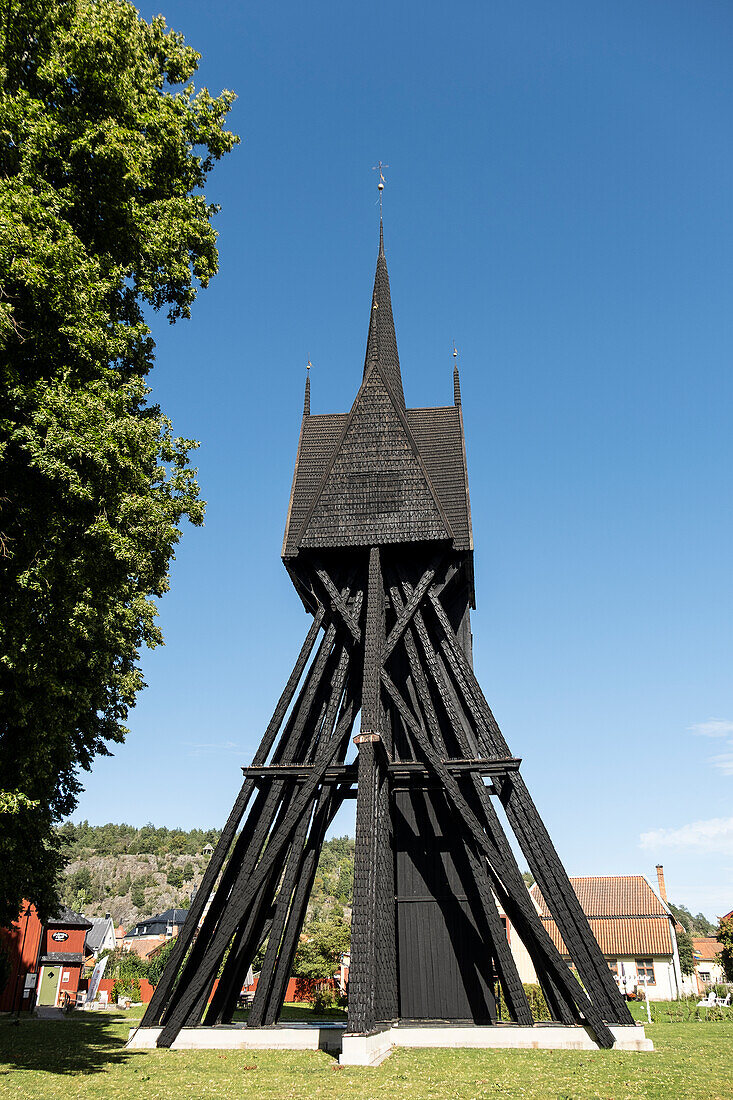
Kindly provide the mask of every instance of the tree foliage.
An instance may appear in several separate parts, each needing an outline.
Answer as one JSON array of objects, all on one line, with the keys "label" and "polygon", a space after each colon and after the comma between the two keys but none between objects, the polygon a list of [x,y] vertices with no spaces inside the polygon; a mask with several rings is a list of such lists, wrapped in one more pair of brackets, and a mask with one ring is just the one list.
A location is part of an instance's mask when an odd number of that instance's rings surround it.
[{"label": "tree foliage", "polygon": [[154,826],[150,823],[139,828],[131,825],[109,823],[99,826],[92,826],[85,820],[79,823],[66,822],[58,829],[69,857],[82,859],[88,856],[152,854],[156,856],[175,855],[200,855],[207,844],[216,845],[220,834],[219,830],[194,829],[187,831]]},{"label": "tree foliage", "polygon": [[1,923],[14,919],[22,894],[31,895],[44,913],[55,904],[53,883],[64,856],[50,825],[73,811],[80,788],[78,772],[125,737],[127,713],[144,684],[139,663],[141,647],[161,644],[155,602],[168,588],[168,570],[184,517],[200,525],[204,512],[189,457],[195,442],[175,437],[170,422],[150,400],[145,378],[152,365],[154,348],[144,309],[165,309],[170,320],[188,316],[197,291],[217,270],[216,234],[210,221],[216,210],[201,193],[210,169],[238,140],[224,126],[234,95],[193,87],[199,56],[159,16],[147,24],[128,0],[8,0],[0,6],[0,598],[3,609],[0,625],[0,773],[3,787],[39,804],[0,808]]},{"label": "tree foliage", "polygon": [[676,934],[679,958],[681,971],[683,975],[692,975],[694,972],[694,963],[693,944],[691,935],[685,930]]},{"label": "tree foliage", "polygon": [[298,945],[293,966],[293,975],[299,978],[313,980],[331,978],[338,968],[342,954],[348,952],[350,944],[350,928],[342,914],[334,912],[326,920],[314,921],[305,927]]},{"label": "tree foliage", "polygon": [[727,982],[733,982],[733,916],[729,916],[725,918],[721,918],[717,932],[717,938],[721,945],[720,959]]},{"label": "tree foliage", "polygon": [[716,933],[716,926],[712,923],[701,913],[693,916],[689,908],[683,905],[676,905],[669,902],[669,908],[676,919],[683,927],[683,928],[693,936],[704,937],[714,937]]},{"label": "tree foliage", "polygon": [[153,985],[157,985],[178,937],[174,937],[166,942],[159,951],[157,951],[149,961],[146,975],[149,982]]}]

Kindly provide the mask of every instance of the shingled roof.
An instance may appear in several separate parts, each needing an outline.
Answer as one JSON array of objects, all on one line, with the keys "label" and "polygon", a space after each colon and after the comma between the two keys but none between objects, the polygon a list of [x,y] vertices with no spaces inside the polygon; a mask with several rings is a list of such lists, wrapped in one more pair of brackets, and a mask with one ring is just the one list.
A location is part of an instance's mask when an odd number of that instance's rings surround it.
[{"label": "shingled roof", "polygon": [[382,229],[380,224],[380,239],[362,383],[349,414],[311,415],[308,384],[283,548],[283,559],[294,558],[301,549],[367,546],[420,541],[451,541],[457,550],[472,550],[471,524],[460,397],[454,406],[423,409],[406,409],[396,340]]},{"label": "shingled roof", "polygon": [[[673,955],[669,913],[643,876],[594,876],[569,879],[604,955],[611,957],[634,956]],[[530,891],[539,909],[540,916],[556,947],[565,957],[569,954],[540,890],[536,883]]]}]

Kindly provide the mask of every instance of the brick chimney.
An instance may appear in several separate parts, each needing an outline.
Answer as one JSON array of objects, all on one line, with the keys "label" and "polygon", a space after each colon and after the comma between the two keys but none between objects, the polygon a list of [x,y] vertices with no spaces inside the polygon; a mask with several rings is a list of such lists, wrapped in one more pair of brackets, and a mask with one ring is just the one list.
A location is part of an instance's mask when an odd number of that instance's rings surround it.
[{"label": "brick chimney", "polygon": [[668,904],[668,900],[667,895],[664,874],[663,865],[656,865],[656,868],[658,883],[660,897],[665,904]]}]

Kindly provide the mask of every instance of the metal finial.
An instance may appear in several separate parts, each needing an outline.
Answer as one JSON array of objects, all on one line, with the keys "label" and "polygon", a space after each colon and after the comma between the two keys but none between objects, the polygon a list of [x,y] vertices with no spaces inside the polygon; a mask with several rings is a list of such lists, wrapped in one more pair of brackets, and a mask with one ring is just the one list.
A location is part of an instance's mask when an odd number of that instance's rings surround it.
[{"label": "metal finial", "polygon": [[308,359],[307,364],[306,368],[308,372],[311,369],[312,365],[312,364],[309,358],[309,360]]},{"label": "metal finial", "polygon": [[373,166],[373,169],[379,172],[378,190],[379,194],[380,217],[381,219],[382,205],[382,198],[385,184],[384,169],[389,167],[389,165],[385,164],[380,160],[377,165]]},{"label": "metal finial", "polygon": [[461,405],[461,400],[460,383],[458,367],[458,351],[454,343],[453,353],[454,363],[454,403],[457,407]]}]

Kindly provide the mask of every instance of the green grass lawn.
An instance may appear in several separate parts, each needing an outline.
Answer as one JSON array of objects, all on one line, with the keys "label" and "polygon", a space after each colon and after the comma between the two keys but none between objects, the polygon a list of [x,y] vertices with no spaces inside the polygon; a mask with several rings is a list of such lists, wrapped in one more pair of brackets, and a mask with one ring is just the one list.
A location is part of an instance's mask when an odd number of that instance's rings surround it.
[{"label": "green grass lawn", "polygon": [[453,1050],[397,1051],[377,1069],[339,1068],[332,1058],[321,1052],[223,1052],[125,1051],[124,1046],[130,1025],[138,1021],[140,1013],[78,1013],[57,1022],[22,1019],[19,1025],[0,1017],[0,1096],[23,1100],[86,1100],[118,1097],[127,1100],[186,1100],[190,1098],[293,1100],[380,1098],[471,1100],[475,1098],[526,1098],[549,1100],[733,1100],[733,1018],[709,1022],[667,1019],[663,1008],[653,1008],[658,1020],[646,1029],[656,1046],[655,1053]]}]

